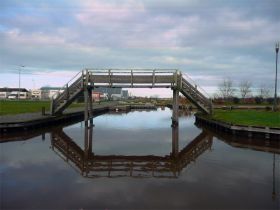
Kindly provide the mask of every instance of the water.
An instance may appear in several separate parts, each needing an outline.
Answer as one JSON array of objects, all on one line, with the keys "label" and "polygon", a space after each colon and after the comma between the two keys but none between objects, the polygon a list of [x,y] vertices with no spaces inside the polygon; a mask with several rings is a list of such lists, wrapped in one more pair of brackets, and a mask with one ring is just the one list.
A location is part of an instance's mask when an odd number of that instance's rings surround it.
[{"label": "water", "polygon": [[279,209],[280,161],[279,155],[280,151],[279,143],[263,141],[264,140],[233,138],[194,126],[194,116],[181,113],[179,128],[171,128],[171,111],[167,109],[159,111],[137,111],[124,114],[117,113],[107,114],[94,118],[94,127],[90,129],[80,122],[66,127],[57,127],[48,131],[45,135],[40,131],[27,134],[31,137],[13,135],[8,142],[8,137],[2,138],[1,149],[1,209],[13,208],[56,209],[110,209],[114,208],[129,209],[184,209],[188,208],[205,209]]}]

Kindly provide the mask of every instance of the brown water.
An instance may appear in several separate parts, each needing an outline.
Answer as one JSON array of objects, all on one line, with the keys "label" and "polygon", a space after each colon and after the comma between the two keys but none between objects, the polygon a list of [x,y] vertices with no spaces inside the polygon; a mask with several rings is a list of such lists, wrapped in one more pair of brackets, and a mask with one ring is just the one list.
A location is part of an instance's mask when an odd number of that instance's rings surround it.
[{"label": "brown water", "polygon": [[126,114],[114,113],[97,116],[93,121],[95,126],[91,129],[81,122],[65,127],[56,127],[44,134],[39,130],[25,134],[2,137],[0,146],[1,150],[1,209],[15,208],[20,209],[126,209],[231,209],[279,209],[280,175],[280,149],[279,142],[271,142],[263,140],[234,138],[213,132],[195,125],[193,115],[181,113],[179,128],[171,128],[171,110],[159,110],[150,112],[142,111],[131,112]]}]

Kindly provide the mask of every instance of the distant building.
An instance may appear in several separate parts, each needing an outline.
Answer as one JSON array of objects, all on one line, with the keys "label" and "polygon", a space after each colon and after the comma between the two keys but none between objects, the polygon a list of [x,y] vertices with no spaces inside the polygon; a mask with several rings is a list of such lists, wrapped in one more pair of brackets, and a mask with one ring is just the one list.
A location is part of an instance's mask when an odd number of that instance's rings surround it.
[{"label": "distant building", "polygon": [[118,100],[122,99],[122,95],[120,94],[112,94],[111,97],[112,100]]},{"label": "distant building", "polygon": [[34,99],[41,99],[42,97],[42,90],[38,89],[35,89],[31,90],[31,98]]},{"label": "distant building", "polygon": [[112,96],[112,94],[121,94],[122,90],[122,88],[115,88],[101,87],[97,87],[96,89],[95,87],[93,91],[96,92],[101,92],[108,96],[109,100]]},{"label": "distant building", "polygon": [[118,94],[112,94],[111,97],[112,101],[113,100],[128,99],[128,90],[120,90],[122,91]]},{"label": "distant building", "polygon": [[31,94],[27,89],[23,88],[0,88],[0,99],[18,99],[18,97],[19,96],[20,96],[19,98],[22,99],[27,99],[31,98]]},{"label": "distant building", "polygon": [[128,91],[129,90],[122,90],[121,93],[121,97],[124,99],[128,99],[129,96]]},{"label": "distant building", "polygon": [[45,99],[44,100],[48,99],[52,99],[54,97],[59,93],[63,92],[63,89],[60,87],[42,87],[40,88],[41,92],[41,99]]}]

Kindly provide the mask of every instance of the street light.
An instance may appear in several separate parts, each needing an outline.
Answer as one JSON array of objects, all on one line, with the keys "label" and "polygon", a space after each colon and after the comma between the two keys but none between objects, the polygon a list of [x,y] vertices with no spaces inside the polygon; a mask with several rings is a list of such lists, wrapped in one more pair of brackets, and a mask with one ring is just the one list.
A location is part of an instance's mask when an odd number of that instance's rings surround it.
[{"label": "street light", "polygon": [[279,43],[280,42],[276,43],[275,47],[276,55],[276,69],[275,84],[275,90],[274,99],[274,103],[273,110],[276,111],[277,109],[277,69],[278,57],[279,47]]},{"label": "street light", "polygon": [[19,68],[19,83],[18,96],[18,100],[20,100],[20,93],[21,79],[21,68],[26,67],[24,65],[20,65]]}]

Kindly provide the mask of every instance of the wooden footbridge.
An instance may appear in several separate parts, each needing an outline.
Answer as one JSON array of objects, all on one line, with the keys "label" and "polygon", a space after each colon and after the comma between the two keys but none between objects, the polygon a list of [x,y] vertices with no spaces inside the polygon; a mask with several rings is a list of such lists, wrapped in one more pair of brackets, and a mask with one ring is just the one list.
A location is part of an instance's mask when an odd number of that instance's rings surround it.
[{"label": "wooden footbridge", "polygon": [[52,115],[59,115],[75,100],[82,94],[84,94],[85,104],[85,120],[92,117],[91,108],[92,110],[92,96],[91,91],[97,87],[107,87],[114,88],[118,87],[125,88],[171,88],[173,91],[173,122],[178,122],[178,113],[179,91],[192,103],[200,110],[205,113],[211,114],[212,106],[211,101],[203,89],[197,85],[185,74],[178,70],[168,69],[86,69],[77,74],[64,86],[62,88],[59,94],[54,97],[51,104],[51,111]]}]

